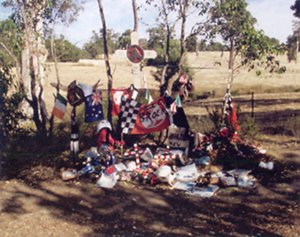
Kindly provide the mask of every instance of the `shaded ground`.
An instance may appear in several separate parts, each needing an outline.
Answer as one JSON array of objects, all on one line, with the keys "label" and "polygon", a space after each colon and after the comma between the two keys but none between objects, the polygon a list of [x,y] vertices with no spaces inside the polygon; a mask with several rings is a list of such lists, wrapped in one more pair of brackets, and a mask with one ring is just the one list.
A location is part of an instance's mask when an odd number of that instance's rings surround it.
[{"label": "shaded ground", "polygon": [[137,185],[119,181],[114,189],[105,189],[97,188],[89,177],[67,182],[63,182],[59,176],[61,174],[53,168],[42,166],[37,166],[23,171],[15,178],[0,182],[0,210],[0,230],[1,236],[140,236],[300,236],[300,211],[299,206],[300,184],[300,146],[296,144],[290,144],[290,148],[286,148],[287,144],[265,144],[270,149],[274,148],[274,152],[281,153],[273,171],[258,169],[252,171],[259,183],[254,188],[233,188],[221,189],[211,198],[205,199],[186,195],[183,191],[171,190],[168,185],[160,184],[156,186],[146,185]]}]

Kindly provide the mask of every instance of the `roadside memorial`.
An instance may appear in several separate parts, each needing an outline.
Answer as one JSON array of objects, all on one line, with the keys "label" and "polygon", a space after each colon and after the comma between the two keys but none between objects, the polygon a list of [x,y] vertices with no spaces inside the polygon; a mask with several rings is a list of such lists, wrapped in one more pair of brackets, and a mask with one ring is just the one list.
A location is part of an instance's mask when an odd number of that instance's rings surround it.
[{"label": "roadside memorial", "polygon": [[[179,97],[174,100],[167,93],[148,104],[141,104],[136,99],[137,92],[133,85],[127,88],[116,89],[111,92],[114,98],[113,111],[114,115],[118,115],[121,132],[129,136],[134,135],[145,134],[168,129],[167,145],[160,147],[150,147],[145,144],[135,144],[124,152],[118,153],[118,157],[115,156],[114,146],[121,147],[123,140],[119,142],[114,139],[112,133],[112,125],[102,117],[94,116],[102,114],[102,99],[100,91],[79,83],[82,93],[75,94],[76,105],[85,98],[85,122],[89,122],[87,108],[92,107],[92,121],[98,121],[96,128],[96,147],[92,147],[83,154],[78,165],[72,170],[62,171],[62,179],[66,181],[83,177],[90,177],[97,187],[104,188],[112,188],[119,182],[130,182],[137,185],[163,185],[183,192],[187,194],[204,198],[211,197],[223,189],[230,187],[245,188],[254,187],[257,181],[252,173],[253,169],[264,169],[270,171],[274,169],[274,163],[265,155],[266,151],[256,146],[245,143],[238,138],[239,126],[234,105],[230,92],[230,86],[228,86],[224,99],[224,110],[223,125],[211,134],[204,134],[191,131]],[[79,147],[71,146],[71,154],[79,153]],[[76,126],[75,106],[74,105],[72,120]],[[72,131],[71,137],[75,137],[76,131]],[[86,97],[90,97],[88,103]],[[77,84],[73,81],[72,86]]]}]

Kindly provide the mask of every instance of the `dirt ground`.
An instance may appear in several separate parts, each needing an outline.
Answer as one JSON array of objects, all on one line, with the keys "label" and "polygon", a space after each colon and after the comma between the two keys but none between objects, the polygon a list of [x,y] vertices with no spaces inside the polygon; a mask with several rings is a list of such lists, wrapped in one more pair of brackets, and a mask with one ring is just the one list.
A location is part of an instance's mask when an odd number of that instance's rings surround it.
[{"label": "dirt ground", "polygon": [[300,151],[299,144],[291,143],[265,143],[265,147],[279,154],[273,171],[258,169],[251,171],[258,181],[254,187],[220,189],[212,198],[203,198],[190,196],[179,190],[171,190],[168,184],[159,184],[155,186],[119,181],[115,187],[111,189],[97,188],[94,181],[88,177],[66,182],[61,180],[59,171],[51,167],[38,166],[20,171],[18,177],[0,182],[1,193],[0,198],[0,230],[1,236],[139,236],[276,236],[300,236],[300,209],[299,205],[300,185]]},{"label": "dirt ground", "polygon": [[[13,177],[6,176],[0,183],[0,236],[77,236],[81,237],[104,236],[230,236],[234,237],[255,236],[289,237],[300,236],[300,144],[299,139],[291,139],[287,141],[278,135],[273,140],[263,140],[263,146],[276,157],[274,170],[254,169],[252,173],[258,181],[254,187],[220,189],[212,198],[201,198],[187,195],[183,191],[173,190],[166,184],[160,184],[155,186],[119,181],[113,189],[98,188],[90,177],[64,182],[60,176],[60,171],[54,167],[38,165],[21,170]],[[196,55],[191,55],[195,67],[206,66],[215,69],[196,70],[196,86],[204,88],[209,91],[219,88],[226,90],[227,83],[225,70],[226,56],[220,57],[220,53],[208,53],[199,57],[199,61],[195,61]],[[298,93],[268,96],[256,95],[256,102],[255,113],[262,118],[267,126],[272,123],[271,117],[282,118],[281,122],[285,122],[283,114],[298,114],[300,101]],[[106,85],[106,79],[104,67],[88,65],[60,64],[60,75],[63,85],[67,85],[74,80],[92,85],[100,78],[104,89]],[[289,65],[287,74],[257,77],[242,71],[235,81],[238,84],[268,86],[300,86],[297,65]],[[131,72],[131,65],[124,59],[115,59],[112,64],[114,69],[115,88],[127,87]],[[198,100],[194,102],[185,102],[184,107],[187,115],[199,116],[205,113],[204,108],[206,104],[221,103],[221,97],[209,100]],[[56,82],[53,70],[48,73],[46,96],[49,109],[53,106],[52,100],[55,89],[50,86],[50,82]],[[151,72],[156,68],[145,68],[149,88],[154,88],[159,85],[151,76]],[[250,113],[251,109],[244,98],[233,98],[239,101],[245,113]],[[213,65],[215,61],[222,61],[218,69]],[[263,117],[270,113],[270,117]],[[53,65],[48,67],[53,69]]]}]

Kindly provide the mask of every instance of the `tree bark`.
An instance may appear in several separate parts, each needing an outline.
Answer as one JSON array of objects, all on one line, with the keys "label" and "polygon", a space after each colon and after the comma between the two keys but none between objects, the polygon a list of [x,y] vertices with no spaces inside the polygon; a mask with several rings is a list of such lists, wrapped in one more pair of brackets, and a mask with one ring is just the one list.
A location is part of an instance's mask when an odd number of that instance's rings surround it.
[{"label": "tree bark", "polygon": [[232,69],[234,66],[234,49],[235,51],[234,46],[234,40],[231,36],[230,41],[230,49],[229,62],[229,66],[228,64],[229,69]]},{"label": "tree bark", "polygon": [[181,47],[181,54],[178,65],[179,67],[179,71],[172,76],[169,80],[168,82],[167,89],[171,95],[173,85],[174,83],[179,77],[183,72],[183,64],[185,57],[185,33],[186,19],[186,15],[189,7],[188,5],[188,1],[185,0],[183,4],[182,6],[181,4],[181,17],[182,21],[181,28],[181,35],[180,39]]},{"label": "tree bark", "polygon": [[132,0],[133,11],[134,17],[134,27],[133,31],[137,32],[138,28],[138,18],[137,13],[136,0]]},{"label": "tree bark", "polygon": [[111,115],[112,109],[112,101],[111,90],[113,86],[113,78],[111,74],[111,70],[109,62],[108,47],[107,36],[106,31],[107,33],[106,24],[103,8],[101,0],[98,0],[100,14],[102,22],[103,28],[103,33],[104,51],[104,56],[106,68],[106,70],[108,78],[108,112],[107,119],[112,125],[112,113]]}]

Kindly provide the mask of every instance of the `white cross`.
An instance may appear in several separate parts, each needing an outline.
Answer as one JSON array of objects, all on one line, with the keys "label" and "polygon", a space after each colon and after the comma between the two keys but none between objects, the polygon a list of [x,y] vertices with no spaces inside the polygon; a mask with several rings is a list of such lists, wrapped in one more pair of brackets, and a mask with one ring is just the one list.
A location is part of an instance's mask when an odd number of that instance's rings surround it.
[{"label": "white cross", "polygon": [[[140,87],[141,89],[140,74],[140,63],[132,63],[133,82],[135,88],[139,89]],[[157,55],[156,51],[154,50],[143,50],[144,54],[144,58],[155,58]],[[139,45],[139,37],[137,32],[132,32],[131,35],[131,45]],[[116,56],[121,57],[127,57],[127,50],[116,50],[115,53]]]}]

